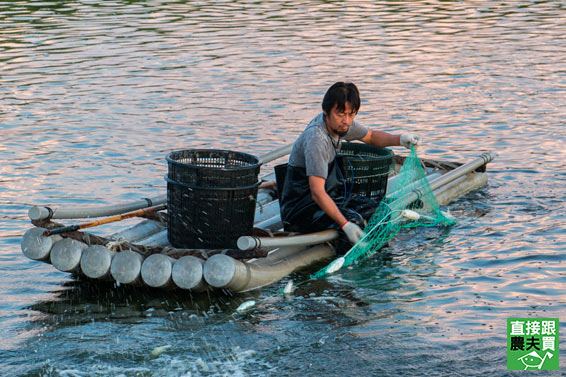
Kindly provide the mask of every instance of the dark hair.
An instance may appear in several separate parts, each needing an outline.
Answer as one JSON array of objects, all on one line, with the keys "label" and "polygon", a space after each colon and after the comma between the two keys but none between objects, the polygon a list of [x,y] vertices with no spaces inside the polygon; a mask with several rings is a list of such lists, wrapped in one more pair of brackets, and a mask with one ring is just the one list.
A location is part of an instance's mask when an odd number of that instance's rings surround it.
[{"label": "dark hair", "polygon": [[349,83],[341,82],[335,82],[327,91],[322,102],[322,108],[325,114],[329,114],[332,108],[336,105],[338,111],[345,111],[345,102],[349,102],[353,110],[357,113],[360,107],[360,96],[359,91],[355,84],[348,82]]}]

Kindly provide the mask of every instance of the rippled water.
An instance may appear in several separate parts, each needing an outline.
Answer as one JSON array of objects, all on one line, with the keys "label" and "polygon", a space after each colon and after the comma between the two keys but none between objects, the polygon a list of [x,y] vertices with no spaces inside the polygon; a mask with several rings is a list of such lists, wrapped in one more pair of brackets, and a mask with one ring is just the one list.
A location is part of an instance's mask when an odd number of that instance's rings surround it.
[{"label": "rippled water", "polygon": [[[506,317],[557,317],[566,322],[566,105],[566,3],[559,1],[376,2],[128,1],[17,1],[0,1],[0,259],[0,374],[4,376],[147,376],[258,375],[265,376],[378,375],[399,376],[506,375]],[[293,141],[318,110],[326,87],[341,78],[357,82],[364,100],[358,118],[363,124],[392,132],[416,132],[425,138],[419,155],[463,162],[487,150],[499,154],[489,166],[489,185],[448,206],[459,222],[451,229],[429,229],[400,234],[382,254],[326,280],[308,280],[308,273],[299,273],[253,294],[212,297],[79,283],[48,265],[27,260],[20,252],[20,237],[30,226],[26,210],[33,204],[70,205],[108,204],[165,193],[166,154],[171,150],[200,147],[244,150],[258,155]],[[292,297],[282,296],[282,290],[289,279],[299,286]],[[566,374],[566,343],[561,341],[561,370],[550,375]],[[235,311],[241,303],[252,298],[257,305],[243,314]]]}]

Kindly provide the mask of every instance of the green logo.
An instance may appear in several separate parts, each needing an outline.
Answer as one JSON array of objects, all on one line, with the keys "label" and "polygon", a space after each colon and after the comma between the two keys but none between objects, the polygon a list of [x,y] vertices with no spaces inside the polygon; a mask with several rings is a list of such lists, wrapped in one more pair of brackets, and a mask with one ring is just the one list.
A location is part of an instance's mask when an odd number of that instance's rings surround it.
[{"label": "green logo", "polygon": [[507,318],[507,370],[559,370],[559,320],[556,318]]}]

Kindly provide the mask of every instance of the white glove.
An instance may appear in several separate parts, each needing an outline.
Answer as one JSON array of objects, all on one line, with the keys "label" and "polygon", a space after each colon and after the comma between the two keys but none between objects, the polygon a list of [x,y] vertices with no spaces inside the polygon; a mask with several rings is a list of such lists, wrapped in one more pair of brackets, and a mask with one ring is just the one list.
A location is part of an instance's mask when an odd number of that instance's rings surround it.
[{"label": "white glove", "polygon": [[408,149],[410,149],[412,145],[416,146],[420,144],[421,140],[421,139],[418,135],[412,134],[402,134],[400,140],[400,144]]},{"label": "white glove", "polygon": [[362,229],[357,225],[348,221],[342,226],[342,229],[352,244],[356,244],[364,234]]}]

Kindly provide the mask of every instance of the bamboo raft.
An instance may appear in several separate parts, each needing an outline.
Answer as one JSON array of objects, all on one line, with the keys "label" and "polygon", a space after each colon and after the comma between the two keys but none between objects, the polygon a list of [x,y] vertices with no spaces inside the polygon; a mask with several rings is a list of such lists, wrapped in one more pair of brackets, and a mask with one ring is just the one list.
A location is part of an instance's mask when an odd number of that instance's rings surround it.
[{"label": "bamboo raft", "polygon": [[[83,208],[51,208],[43,206],[33,206],[27,212],[34,227],[27,230],[22,238],[21,246],[23,254],[30,259],[51,264],[58,270],[92,280],[113,281],[120,285],[132,285],[163,289],[177,289],[199,292],[216,289],[224,289],[236,292],[244,292],[260,288],[280,280],[292,272],[332,258],[336,254],[331,242],[339,236],[336,230],[328,230],[311,234],[291,234],[283,232],[277,195],[273,188],[274,184],[264,184],[259,187],[255,214],[253,235],[240,237],[237,243],[238,249],[181,249],[172,247],[167,237],[167,195],[111,206]],[[490,153],[484,153],[468,163],[451,163],[433,160],[421,159],[426,169],[428,181],[440,206],[446,205],[460,197],[487,184],[486,165],[495,157]],[[81,230],[88,227],[134,217],[139,220],[133,226],[108,236],[102,236]],[[70,219],[87,219],[104,218],[81,227],[67,227],[63,234],[54,230],[65,226],[55,220]],[[266,163],[287,155],[291,149],[289,145],[264,155],[261,160]],[[399,170],[404,158],[395,156],[395,170]],[[261,181],[272,182],[275,174],[267,174]],[[389,178],[390,183],[396,178],[393,173]],[[416,192],[412,200],[419,199]]]}]

